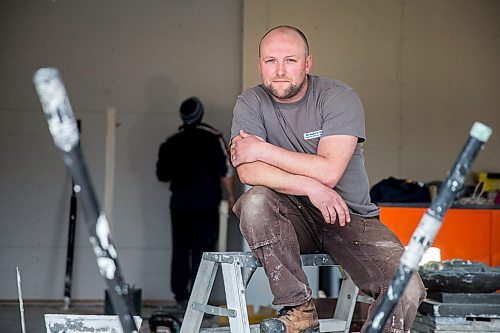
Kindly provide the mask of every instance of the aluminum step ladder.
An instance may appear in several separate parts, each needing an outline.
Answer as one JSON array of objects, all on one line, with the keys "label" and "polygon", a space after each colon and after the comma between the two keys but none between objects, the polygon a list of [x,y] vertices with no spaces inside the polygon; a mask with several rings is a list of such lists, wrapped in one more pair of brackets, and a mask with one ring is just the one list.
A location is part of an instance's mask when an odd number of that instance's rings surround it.
[{"label": "aluminum step ladder", "polygon": [[[185,314],[180,333],[217,332],[244,333],[259,333],[259,325],[249,325],[246,298],[246,288],[253,274],[257,268],[262,266],[258,259],[250,252],[204,252]],[[305,254],[301,256],[302,266],[339,266],[342,277],[342,282],[333,318],[325,319],[320,319],[320,332],[349,332],[350,326],[359,289],[354,284],[349,275],[327,254]],[[208,304],[209,297],[214,283],[215,277],[220,266],[222,269],[227,308],[216,307]],[[210,328],[200,329],[201,323],[205,313],[218,316],[226,316],[229,320],[229,327]],[[243,275],[242,268],[250,268],[247,272]]]}]

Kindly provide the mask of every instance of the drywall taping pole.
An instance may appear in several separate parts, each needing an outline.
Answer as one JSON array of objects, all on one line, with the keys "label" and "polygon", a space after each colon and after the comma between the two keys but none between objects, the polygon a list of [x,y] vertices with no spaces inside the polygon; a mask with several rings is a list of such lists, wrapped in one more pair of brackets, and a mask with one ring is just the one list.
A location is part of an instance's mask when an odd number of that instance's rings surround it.
[{"label": "drywall taping pole", "polygon": [[472,163],[483,146],[490,136],[492,132],[491,128],[481,123],[477,122],[471,128],[468,139],[452,169],[449,172],[446,179],[442,184],[436,197],[431,203],[429,208],[421,219],[411,238],[407,249],[403,254],[401,258],[399,267],[389,286],[387,291],[378,307],[374,313],[373,317],[369,319],[367,333],[375,333],[381,331],[399,300],[413,273],[418,270],[419,263],[424,253],[433,242],[435,237],[441,226],[444,215],[454,202],[456,195],[464,186],[465,179],[471,168]]},{"label": "drywall taping pole", "polygon": [[[74,257],[75,237],[76,224],[77,212],[77,205],[76,194],[74,188],[75,184],[73,179],[72,179],[70,203],[69,221],[68,230],[68,241],[67,246],[66,267],[65,275],[64,298],[64,304],[63,308],[68,311],[71,301],[72,277]],[[81,132],[81,121],[77,119],[77,126],[80,134]]]},{"label": "drywall taping pole", "polygon": [[21,279],[19,269],[20,268],[16,267],[17,284],[18,290],[18,294],[20,311],[21,323],[22,333],[26,333],[25,324],[24,307],[22,294],[21,283]]},{"label": "drywall taping pole", "polygon": [[100,273],[105,280],[110,294],[111,303],[120,320],[124,333],[138,332],[131,313],[128,294],[129,290],[121,274],[116,250],[111,240],[108,222],[104,213],[100,210],[80,145],[80,139],[77,126],[69,100],[58,70],[54,68],[41,68],[33,75],[33,81],[37,92],[55,144],[63,152],[63,159],[75,182],[75,191],[81,203],[87,222],[91,245],[96,256]]},{"label": "drywall taping pole", "polygon": [[76,194],[74,189],[75,185],[74,180],[72,180],[72,188],[70,202],[70,211],[69,215],[68,236],[67,251],[66,262],[65,282],[64,291],[64,309],[69,309],[71,300],[72,278],[73,265],[74,255],[74,246],[76,225],[77,205]]},{"label": "drywall taping pole", "polygon": [[[108,217],[108,221],[114,221],[113,216],[113,206],[114,188],[115,168],[116,124],[116,108],[112,107],[109,107],[106,112],[107,116],[106,142],[105,175],[104,198],[104,211]],[[111,225],[111,230],[113,227]]]}]

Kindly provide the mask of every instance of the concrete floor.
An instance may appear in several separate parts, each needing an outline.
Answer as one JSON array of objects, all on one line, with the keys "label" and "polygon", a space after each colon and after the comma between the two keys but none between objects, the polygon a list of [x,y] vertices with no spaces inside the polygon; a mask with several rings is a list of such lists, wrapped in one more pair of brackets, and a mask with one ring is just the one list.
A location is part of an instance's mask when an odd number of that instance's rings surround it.
[{"label": "concrete floor", "polygon": [[[100,315],[104,314],[104,306],[102,303],[78,302],[74,302],[69,310],[63,310],[63,302],[24,302],[25,330],[26,333],[46,333],[44,314],[71,314],[94,315]],[[0,333],[22,333],[20,310],[18,302],[0,302]],[[159,310],[168,312],[175,311],[175,306],[168,304],[164,305],[158,304],[143,304],[141,312],[141,317],[143,321],[141,328],[140,333],[149,333],[148,320],[152,313]],[[201,327],[213,327],[217,326],[213,319],[205,319]]]}]

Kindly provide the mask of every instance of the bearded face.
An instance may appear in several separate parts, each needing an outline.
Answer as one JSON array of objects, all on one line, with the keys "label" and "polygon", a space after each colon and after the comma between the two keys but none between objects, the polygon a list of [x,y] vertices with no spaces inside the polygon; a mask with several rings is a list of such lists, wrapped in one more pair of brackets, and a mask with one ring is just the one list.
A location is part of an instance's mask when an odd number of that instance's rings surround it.
[{"label": "bearded face", "polygon": [[307,54],[305,43],[296,32],[284,29],[270,32],[262,41],[260,51],[259,66],[264,87],[273,95],[276,100],[282,103],[292,103],[299,100],[304,96],[307,89],[307,75],[310,71],[312,66],[312,60],[311,56]]},{"label": "bearded face", "polygon": [[[300,92],[304,85],[305,80],[306,76],[299,84],[294,84],[292,80],[284,77],[277,77],[269,82],[264,84],[265,88],[275,97],[280,100],[287,99],[291,99],[296,96]],[[286,83],[283,81],[286,80]]]}]

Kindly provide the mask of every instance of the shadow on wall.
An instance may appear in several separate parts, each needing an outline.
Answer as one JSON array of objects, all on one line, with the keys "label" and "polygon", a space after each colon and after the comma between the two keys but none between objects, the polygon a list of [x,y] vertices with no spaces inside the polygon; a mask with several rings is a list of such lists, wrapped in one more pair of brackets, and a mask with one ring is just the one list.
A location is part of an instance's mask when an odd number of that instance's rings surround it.
[{"label": "shadow on wall", "polygon": [[178,107],[177,98],[177,91],[178,89],[166,75],[161,73],[155,73],[146,83],[145,89],[146,91],[146,96],[150,104],[147,111],[150,112],[173,113],[177,116]]},{"label": "shadow on wall", "polygon": [[179,124],[177,95],[178,89],[169,77],[162,73],[156,73],[146,82],[145,91],[147,110],[139,110],[129,117],[130,122],[127,135],[128,154],[127,158],[130,166],[131,178],[124,180],[131,186],[137,199],[136,203],[130,203],[136,210],[133,215],[138,217],[140,221],[130,222],[137,224],[130,226],[131,230],[136,230],[142,250],[136,252],[141,254],[142,258],[137,258],[139,263],[137,279],[153,290],[143,290],[143,298],[173,298],[170,292],[170,269],[171,241],[168,184],[160,184],[156,178],[155,167],[159,145],[170,135],[177,131]]}]

